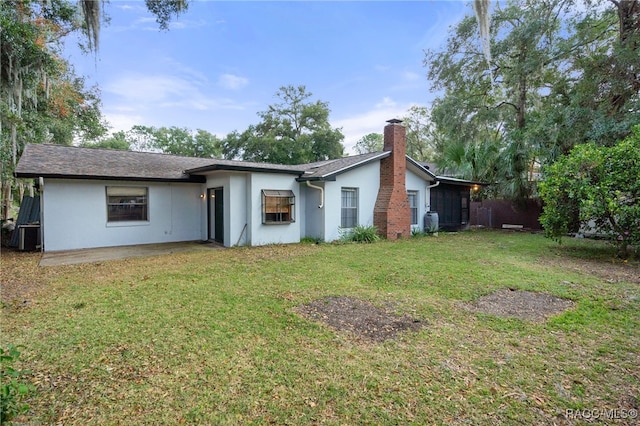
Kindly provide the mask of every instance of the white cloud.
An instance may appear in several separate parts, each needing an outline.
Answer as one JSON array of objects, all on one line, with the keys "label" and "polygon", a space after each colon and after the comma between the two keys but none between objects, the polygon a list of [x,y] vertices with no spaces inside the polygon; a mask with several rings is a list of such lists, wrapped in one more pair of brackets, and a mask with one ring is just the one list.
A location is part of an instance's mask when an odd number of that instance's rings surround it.
[{"label": "white cloud", "polygon": [[105,111],[104,115],[106,119],[109,123],[111,127],[110,130],[111,132],[124,131],[128,131],[135,125],[143,123],[143,117],[139,115],[133,114],[127,114],[106,112]]},{"label": "white cloud", "polygon": [[184,97],[192,95],[196,92],[196,88],[188,81],[178,77],[167,75],[153,75],[131,74],[119,78],[107,84],[104,90],[116,95],[129,104],[156,104],[173,97]]},{"label": "white cloud", "polygon": [[394,107],[398,104],[389,97],[383,97],[383,100],[375,105],[375,107],[379,109],[382,108],[392,108]]},{"label": "white cloud", "polygon": [[407,82],[414,82],[421,81],[423,76],[415,72],[409,71],[403,71],[402,76],[403,80]]},{"label": "white cloud", "polygon": [[223,110],[243,110],[245,105],[231,98],[218,96],[209,92],[210,87],[206,83],[193,78],[189,75],[179,76],[164,74],[147,75],[141,74],[126,74],[115,78],[105,85],[103,91],[103,98],[108,98],[109,109],[105,113],[106,118],[116,130],[128,130],[132,125],[155,122],[159,119],[170,117],[174,122],[187,122],[190,116],[215,111],[217,115]]},{"label": "white cloud", "polygon": [[221,74],[218,79],[218,85],[226,89],[237,90],[243,88],[249,84],[249,80],[246,78],[231,74]]},{"label": "white cloud", "polygon": [[374,109],[355,115],[334,121],[332,124],[337,127],[342,127],[342,131],[345,136],[344,143],[345,149],[345,153],[350,155],[355,154],[354,146],[359,139],[370,133],[382,133],[387,120],[395,118],[400,118],[406,115],[410,107],[417,104],[413,103],[400,105],[388,97],[384,97],[382,101],[376,104]]}]

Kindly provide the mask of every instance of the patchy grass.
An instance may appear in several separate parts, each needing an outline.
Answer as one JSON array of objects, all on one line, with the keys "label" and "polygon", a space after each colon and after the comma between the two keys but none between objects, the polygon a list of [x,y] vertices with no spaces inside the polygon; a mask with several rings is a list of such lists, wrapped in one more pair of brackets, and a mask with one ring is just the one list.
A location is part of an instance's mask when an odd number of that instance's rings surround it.
[{"label": "patchy grass", "polygon": [[[561,247],[539,235],[499,232],[471,232],[421,239],[363,245],[306,244],[217,250],[62,267],[34,268],[35,257],[3,254],[2,278],[41,282],[44,287],[26,306],[7,303],[2,310],[2,343],[24,345],[20,368],[32,371],[28,379],[37,389],[27,402],[32,410],[18,421],[33,424],[405,424],[575,424],[586,419],[566,417],[567,410],[636,410],[640,393],[640,280],[638,263],[612,264],[613,252],[597,241],[569,240]],[[331,296],[352,297],[421,321],[425,327],[379,344],[361,340],[296,314],[297,307]],[[574,301],[576,307],[540,323],[468,312],[460,306],[503,288],[544,292]],[[597,253],[584,260],[579,253]]]}]

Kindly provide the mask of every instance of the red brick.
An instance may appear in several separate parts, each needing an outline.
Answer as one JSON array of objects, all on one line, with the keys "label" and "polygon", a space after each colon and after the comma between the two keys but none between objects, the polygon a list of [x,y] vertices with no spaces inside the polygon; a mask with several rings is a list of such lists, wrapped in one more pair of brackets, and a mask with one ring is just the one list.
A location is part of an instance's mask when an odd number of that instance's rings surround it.
[{"label": "red brick", "polygon": [[406,129],[400,123],[391,123],[384,127],[384,151],[391,151],[391,155],[380,162],[380,185],[374,209],[374,224],[378,229],[378,233],[383,237],[394,240],[400,237],[409,237],[411,229],[410,211],[405,181],[406,177]]}]

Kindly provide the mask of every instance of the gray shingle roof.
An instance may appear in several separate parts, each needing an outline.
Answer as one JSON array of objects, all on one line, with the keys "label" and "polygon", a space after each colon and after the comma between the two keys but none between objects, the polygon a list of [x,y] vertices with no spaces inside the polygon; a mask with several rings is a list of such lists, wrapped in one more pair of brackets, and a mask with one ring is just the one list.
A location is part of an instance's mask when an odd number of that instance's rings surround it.
[{"label": "gray shingle roof", "polygon": [[305,169],[305,165],[288,165],[268,163],[264,163],[241,161],[217,159],[209,159],[207,164],[203,166],[187,169],[186,171],[191,174],[201,173],[210,171],[221,170],[257,171],[270,172],[277,172],[295,174],[302,174]]},{"label": "gray shingle roof", "polygon": [[[219,170],[230,170],[284,173],[298,175],[298,180],[333,180],[337,175],[370,162],[379,160],[390,155],[391,151],[382,151],[299,165],[287,165],[201,158],[185,157],[155,153],[73,147],[49,144],[29,144],[25,148],[15,171],[16,177],[29,178],[41,177],[58,178],[124,180],[146,180],[194,182],[204,182],[205,178],[202,173]],[[456,183],[475,183],[456,179]],[[419,166],[424,165],[408,159]],[[422,170],[431,176],[430,171]]]},{"label": "gray shingle roof", "polygon": [[346,157],[307,164],[300,166],[305,168],[305,171],[299,180],[320,180],[329,178],[351,169],[365,164],[369,162],[384,158],[390,155],[391,151],[376,152]]},{"label": "gray shingle roof", "polygon": [[139,180],[185,181],[202,181],[201,177],[194,177],[183,173],[184,170],[205,165],[211,163],[212,159],[183,157],[163,154],[89,148],[72,147],[50,144],[29,144],[25,148],[15,171],[16,177],[48,177]]},{"label": "gray shingle roof", "polygon": [[209,171],[229,170],[275,172],[299,175],[301,180],[317,180],[327,178],[372,161],[386,157],[391,152],[378,152],[298,165],[287,165],[227,160],[184,157],[165,154],[76,147],[48,144],[28,144],[25,149],[16,169],[16,176],[25,178],[34,177],[45,177],[106,179],[187,181],[202,181],[203,177],[198,175]]}]

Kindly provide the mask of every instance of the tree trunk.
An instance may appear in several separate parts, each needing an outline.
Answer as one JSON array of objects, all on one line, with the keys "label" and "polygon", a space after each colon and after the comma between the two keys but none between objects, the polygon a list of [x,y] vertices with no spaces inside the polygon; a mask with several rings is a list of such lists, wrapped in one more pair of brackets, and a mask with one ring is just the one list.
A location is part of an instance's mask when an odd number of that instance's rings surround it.
[{"label": "tree trunk", "polygon": [[19,196],[19,198],[18,199],[21,204],[24,197],[25,191],[25,187],[24,182],[23,182],[19,180],[17,181],[17,185]]},{"label": "tree trunk", "polygon": [[11,181],[7,179],[4,182],[2,186],[2,197],[3,201],[2,218],[4,221],[10,217],[12,202],[12,185]]}]

